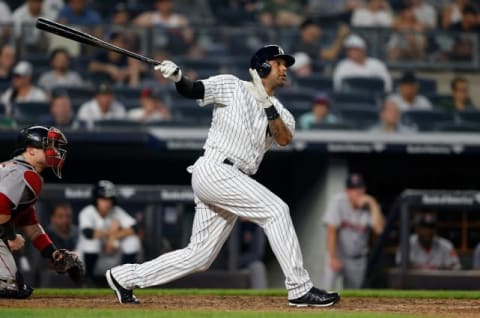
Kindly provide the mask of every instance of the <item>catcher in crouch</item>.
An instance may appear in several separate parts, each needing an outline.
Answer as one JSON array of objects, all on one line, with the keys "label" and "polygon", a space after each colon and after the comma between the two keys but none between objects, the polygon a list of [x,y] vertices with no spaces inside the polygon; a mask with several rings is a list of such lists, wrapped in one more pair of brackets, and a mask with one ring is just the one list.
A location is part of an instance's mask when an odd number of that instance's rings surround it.
[{"label": "catcher in crouch", "polygon": [[24,283],[22,276],[18,270],[12,252],[22,249],[25,241],[24,237],[16,232],[18,230],[22,231],[26,238],[31,240],[34,245],[44,257],[52,261],[54,269],[59,273],[68,273],[75,282],[80,283],[83,276],[83,265],[77,255],[64,249],[57,249],[39,223],[34,207],[42,189],[43,181],[40,173],[49,166],[58,178],[61,178],[61,170],[65,160],[67,140],[61,131],[53,127],[48,128],[43,126],[31,126],[20,131],[17,147],[13,154],[13,158],[0,164],[0,298],[26,298],[32,294],[33,289]]}]

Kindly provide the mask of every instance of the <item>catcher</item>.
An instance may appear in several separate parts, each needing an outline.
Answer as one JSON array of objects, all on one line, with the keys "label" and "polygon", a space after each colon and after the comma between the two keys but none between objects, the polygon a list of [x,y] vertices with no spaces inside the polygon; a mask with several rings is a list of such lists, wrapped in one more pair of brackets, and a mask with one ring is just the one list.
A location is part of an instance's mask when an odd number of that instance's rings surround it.
[{"label": "catcher", "polygon": [[67,140],[61,131],[54,127],[32,126],[20,131],[17,147],[13,154],[13,158],[0,164],[0,298],[26,298],[32,294],[33,289],[24,283],[21,273],[17,269],[13,252],[22,249],[25,241],[24,237],[15,231],[20,230],[33,244],[45,258],[50,259],[56,272],[61,273],[67,273],[76,283],[81,283],[83,276],[83,265],[78,256],[72,252],[62,249],[57,249],[39,223],[34,207],[42,189],[43,181],[40,173],[50,166],[57,178],[61,178],[61,170],[65,160]]}]

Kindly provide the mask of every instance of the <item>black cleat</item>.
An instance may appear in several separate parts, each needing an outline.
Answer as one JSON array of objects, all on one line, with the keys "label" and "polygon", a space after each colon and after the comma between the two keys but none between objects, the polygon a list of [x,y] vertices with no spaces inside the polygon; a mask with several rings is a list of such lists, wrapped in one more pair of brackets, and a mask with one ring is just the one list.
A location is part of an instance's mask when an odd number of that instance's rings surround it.
[{"label": "black cleat", "polygon": [[114,278],[111,272],[111,270],[107,270],[105,274],[106,279],[110,287],[115,293],[119,302],[123,304],[140,304],[140,301],[133,295],[133,291],[131,290],[126,289],[119,284]]},{"label": "black cleat", "polygon": [[329,292],[319,289],[313,286],[306,294],[301,297],[297,298],[298,299],[289,300],[289,305],[297,307],[306,307],[310,306],[315,307],[325,307],[332,306],[340,300],[340,295],[336,292]]}]

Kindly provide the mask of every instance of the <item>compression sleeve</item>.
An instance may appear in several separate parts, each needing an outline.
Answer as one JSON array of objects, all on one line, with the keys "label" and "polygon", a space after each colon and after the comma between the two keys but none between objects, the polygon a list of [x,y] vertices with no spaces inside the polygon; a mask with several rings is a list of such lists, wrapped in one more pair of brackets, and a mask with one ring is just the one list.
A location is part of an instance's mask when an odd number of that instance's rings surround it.
[{"label": "compression sleeve", "polygon": [[203,83],[200,81],[192,81],[186,77],[182,76],[181,80],[174,85],[176,85],[176,89],[178,93],[187,98],[194,99],[203,99],[205,94],[205,89]]}]

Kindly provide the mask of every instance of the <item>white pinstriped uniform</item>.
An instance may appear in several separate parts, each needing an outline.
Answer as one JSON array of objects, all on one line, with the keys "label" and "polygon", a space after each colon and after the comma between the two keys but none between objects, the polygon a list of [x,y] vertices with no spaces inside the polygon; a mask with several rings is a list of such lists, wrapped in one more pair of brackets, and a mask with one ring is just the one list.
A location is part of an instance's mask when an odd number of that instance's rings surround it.
[{"label": "white pinstriped uniform", "polygon": [[[112,273],[116,280],[126,289],[141,288],[163,284],[197,271],[206,270],[214,260],[232,229],[238,217],[244,217],[260,225],[264,230],[286,278],[285,282],[289,300],[303,296],[313,286],[308,273],[304,268],[300,246],[290,216],[288,206],[277,196],[265,187],[248,176],[256,173],[265,153],[274,142],[273,137],[267,134],[268,122],[264,109],[257,102],[252,94],[253,83],[242,81],[232,75],[218,75],[202,81],[205,88],[204,99],[198,101],[200,106],[214,104],[212,123],[204,147],[206,152],[188,170],[192,172],[192,185],[195,196],[196,209],[190,242],[185,248],[162,255],[150,261],[140,264],[125,264],[113,268]],[[273,98],[274,104],[283,121],[293,134],[295,127],[294,118],[277,99]],[[226,158],[233,162],[234,166],[223,163]]]}]

